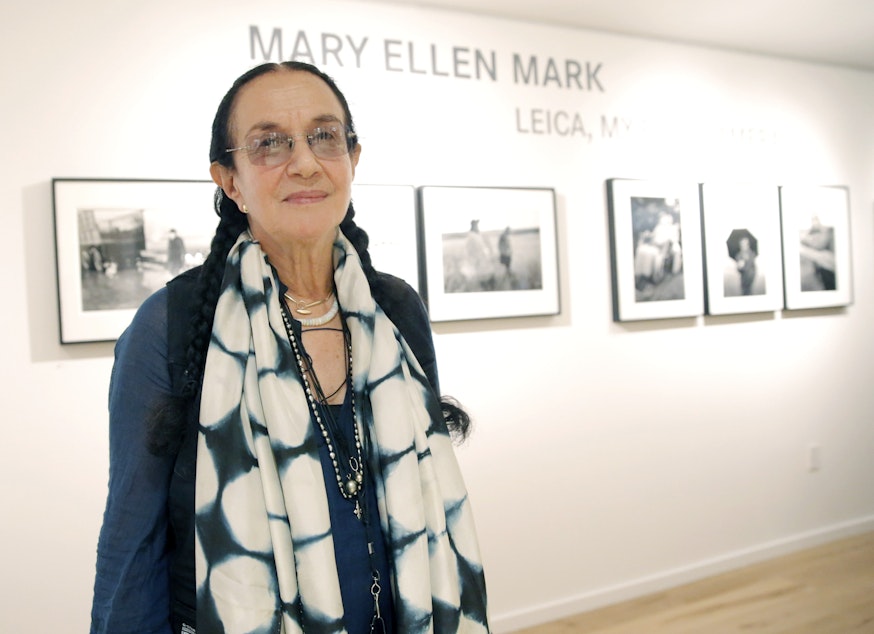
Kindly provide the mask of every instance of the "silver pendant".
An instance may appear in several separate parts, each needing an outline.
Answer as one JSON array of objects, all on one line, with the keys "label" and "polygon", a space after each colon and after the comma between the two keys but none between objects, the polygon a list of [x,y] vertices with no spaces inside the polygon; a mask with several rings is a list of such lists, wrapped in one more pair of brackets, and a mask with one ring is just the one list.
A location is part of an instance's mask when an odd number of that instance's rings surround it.
[{"label": "silver pendant", "polygon": [[344,485],[345,491],[348,496],[353,497],[357,495],[359,490],[359,485],[357,481],[353,479],[348,479]]}]

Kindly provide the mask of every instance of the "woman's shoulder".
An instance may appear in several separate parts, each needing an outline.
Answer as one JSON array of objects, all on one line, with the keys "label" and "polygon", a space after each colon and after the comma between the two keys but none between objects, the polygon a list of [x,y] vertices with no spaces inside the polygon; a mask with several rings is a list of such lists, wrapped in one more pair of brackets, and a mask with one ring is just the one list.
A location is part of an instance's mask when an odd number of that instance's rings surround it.
[{"label": "woman's shoulder", "polygon": [[134,344],[144,344],[155,340],[155,338],[163,339],[165,336],[167,320],[167,287],[162,287],[147,297],[137,309],[131,322],[119,338],[116,347]]},{"label": "woman's shoulder", "polygon": [[166,288],[171,289],[175,293],[186,293],[190,294],[194,291],[202,269],[202,265],[187,270],[179,274],[168,282]]},{"label": "woman's shoulder", "polygon": [[161,357],[167,358],[168,350],[174,342],[176,331],[184,328],[168,328],[168,324],[187,324],[188,320],[183,314],[193,312],[196,299],[194,291],[200,268],[196,267],[180,274],[146,298],[136,311],[130,324],[119,338],[116,347],[117,351],[131,349],[138,355],[147,352],[155,352]]},{"label": "woman's shoulder", "polygon": [[425,372],[435,391],[439,393],[439,384],[436,366],[436,359],[428,312],[418,292],[404,280],[388,273],[379,272],[372,287],[374,298],[388,317],[392,321],[409,345]]},{"label": "woman's shoulder", "polygon": [[411,302],[419,305],[423,304],[421,298],[415,289],[407,282],[401,278],[385,272],[377,272],[375,282],[372,289],[375,298],[379,301],[401,304],[406,304]]},{"label": "woman's shoulder", "polygon": [[426,329],[430,334],[430,322],[426,308],[422,299],[416,290],[404,280],[389,273],[378,272],[371,288],[375,300],[386,314],[399,328],[405,336],[409,336],[409,329]]}]

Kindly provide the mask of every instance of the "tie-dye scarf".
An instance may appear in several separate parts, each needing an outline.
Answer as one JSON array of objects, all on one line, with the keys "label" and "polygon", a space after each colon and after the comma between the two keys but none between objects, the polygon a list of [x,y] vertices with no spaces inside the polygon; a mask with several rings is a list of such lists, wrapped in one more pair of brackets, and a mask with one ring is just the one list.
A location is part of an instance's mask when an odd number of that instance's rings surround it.
[{"label": "tie-dye scarf", "polygon": [[[308,405],[282,319],[278,281],[258,243],[245,231],[229,253],[205,368],[197,454],[196,513],[197,626],[201,633],[345,632],[326,491]],[[374,301],[355,250],[339,231],[334,252],[336,289],[351,336],[357,421],[369,435],[372,452],[369,462],[376,482],[380,519],[392,560],[396,630],[402,634],[472,632],[488,632],[484,577],[468,498],[438,404],[421,368],[397,329]]]}]

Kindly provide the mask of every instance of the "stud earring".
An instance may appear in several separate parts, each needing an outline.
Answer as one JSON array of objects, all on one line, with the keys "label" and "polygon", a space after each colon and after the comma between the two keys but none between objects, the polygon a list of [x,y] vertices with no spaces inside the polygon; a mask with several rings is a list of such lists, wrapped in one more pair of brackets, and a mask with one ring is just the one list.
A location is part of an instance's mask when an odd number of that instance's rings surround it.
[{"label": "stud earring", "polygon": [[247,214],[249,213],[248,210],[247,206],[244,204],[243,203],[242,209],[242,213]]}]

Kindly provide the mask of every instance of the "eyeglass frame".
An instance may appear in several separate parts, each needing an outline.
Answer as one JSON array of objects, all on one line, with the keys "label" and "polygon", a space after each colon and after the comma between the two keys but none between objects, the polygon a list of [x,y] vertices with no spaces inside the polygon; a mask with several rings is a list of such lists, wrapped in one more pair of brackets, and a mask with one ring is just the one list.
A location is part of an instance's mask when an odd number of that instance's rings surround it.
[{"label": "eyeglass frame", "polygon": [[[288,134],[275,130],[269,130],[262,133],[265,135],[272,135],[274,138],[279,137],[284,137],[283,143],[288,143],[289,158],[296,145],[296,139],[302,137],[306,138],[307,142],[307,146],[316,158],[325,159],[338,158],[349,154],[355,146],[357,142],[357,133],[348,126],[331,125],[329,126],[317,126],[305,132]],[[319,131],[325,131],[328,130],[335,132],[342,129],[346,142],[344,145],[345,151],[334,156],[319,156],[313,148],[313,139]],[[259,148],[250,144],[248,145],[225,149],[225,154],[245,150],[247,151],[247,156],[252,164],[258,165],[252,159],[252,154]]]}]

